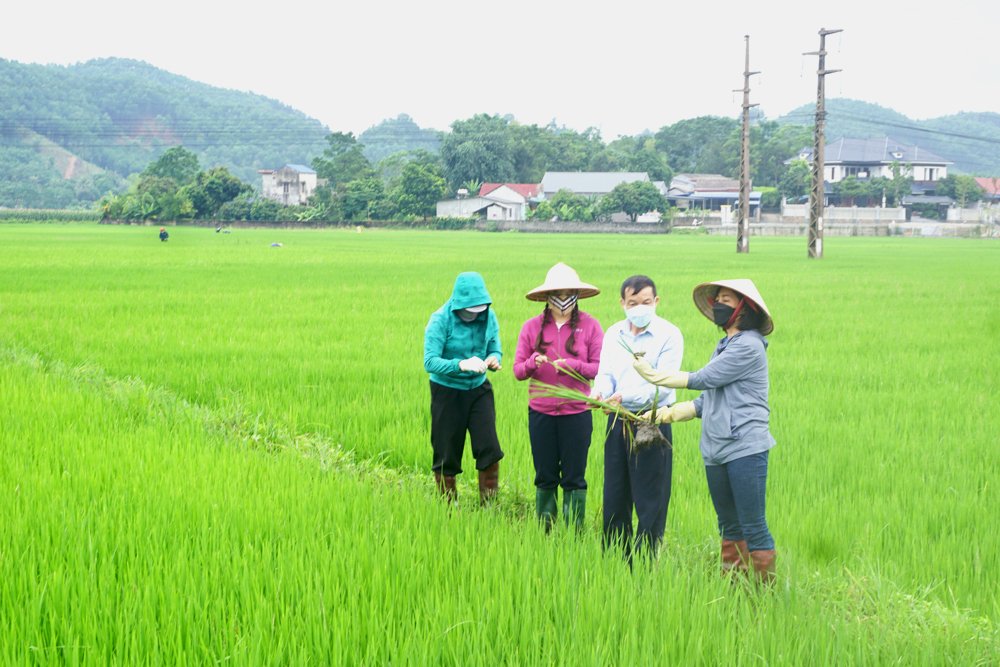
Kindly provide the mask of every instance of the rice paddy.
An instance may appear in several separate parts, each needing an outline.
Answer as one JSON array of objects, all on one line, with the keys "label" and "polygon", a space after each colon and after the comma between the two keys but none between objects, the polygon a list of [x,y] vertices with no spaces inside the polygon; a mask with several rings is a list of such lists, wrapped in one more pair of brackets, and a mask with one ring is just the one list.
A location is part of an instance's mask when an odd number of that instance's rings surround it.
[{"label": "rice paddy", "polygon": [[[1000,513],[1000,371],[1000,244],[964,239],[829,238],[824,260],[807,260],[805,238],[754,238],[750,255],[736,255],[732,239],[702,236],[624,236],[362,230],[214,230],[179,227],[161,244],[153,227],[3,224],[0,233],[0,664],[327,664],[416,665],[819,664],[994,665],[1000,663],[1000,538],[994,526]],[[658,311],[685,335],[685,371],[705,364],[720,334],[691,303],[691,288],[706,279],[753,277],[776,319],[769,353],[773,434],[767,514],[778,549],[778,583],[770,592],[750,591],[719,577],[715,521],[698,450],[698,422],[675,425],[673,491],[661,556],[632,570],[600,547],[603,415],[596,417],[585,531],[544,533],[533,519],[533,473],[527,431],[527,386],[510,373],[518,330],[541,306],[523,299],[557,260],[566,262],[603,293],[580,304],[605,327],[622,318],[617,286],[634,272],[652,276],[662,299]],[[467,453],[456,507],[449,510],[436,496],[430,471],[428,379],[422,367],[423,329],[431,312],[448,298],[456,274],[467,269],[483,274],[501,324],[505,368],[493,375],[503,459],[498,505],[479,509],[471,454]]]}]

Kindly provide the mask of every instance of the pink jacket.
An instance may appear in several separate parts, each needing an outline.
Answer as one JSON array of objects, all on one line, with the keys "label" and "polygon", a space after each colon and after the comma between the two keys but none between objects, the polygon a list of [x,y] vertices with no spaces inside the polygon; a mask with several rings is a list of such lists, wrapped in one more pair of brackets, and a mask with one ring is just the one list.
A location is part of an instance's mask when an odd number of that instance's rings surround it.
[{"label": "pink jacket", "polygon": [[[570,334],[568,322],[559,329],[551,319],[544,327],[544,340],[551,342],[543,352],[550,360],[563,359],[567,366],[589,380],[596,377],[603,340],[603,331],[597,320],[580,310],[574,341],[575,356],[566,351],[566,342]],[[530,379],[545,383],[578,389],[589,394],[590,387],[555,369],[551,363],[538,366],[535,361],[538,353],[533,349],[545,315],[538,315],[525,322],[520,331],[513,368],[514,375],[519,380]],[[555,416],[581,413],[589,408],[583,401],[572,401],[562,398],[541,396],[532,383],[529,387],[529,406],[539,412]]]}]

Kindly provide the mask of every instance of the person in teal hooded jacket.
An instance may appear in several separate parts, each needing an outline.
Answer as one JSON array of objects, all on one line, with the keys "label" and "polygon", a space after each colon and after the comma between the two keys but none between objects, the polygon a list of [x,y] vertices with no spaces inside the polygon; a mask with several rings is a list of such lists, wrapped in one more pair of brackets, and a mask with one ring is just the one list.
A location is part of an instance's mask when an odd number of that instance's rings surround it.
[{"label": "person in teal hooded jacket", "polygon": [[458,275],[450,299],[431,315],[425,330],[424,367],[430,377],[431,401],[431,442],[433,450],[432,468],[437,488],[451,502],[457,498],[456,476],[462,472],[462,461],[466,432],[470,435],[472,451],[479,474],[480,503],[485,504],[495,497],[498,488],[499,462],[503,457],[496,430],[496,413],[492,386],[486,376],[487,371],[500,371],[502,357],[497,316],[492,308],[492,300],[481,275],[474,272],[465,272]]}]

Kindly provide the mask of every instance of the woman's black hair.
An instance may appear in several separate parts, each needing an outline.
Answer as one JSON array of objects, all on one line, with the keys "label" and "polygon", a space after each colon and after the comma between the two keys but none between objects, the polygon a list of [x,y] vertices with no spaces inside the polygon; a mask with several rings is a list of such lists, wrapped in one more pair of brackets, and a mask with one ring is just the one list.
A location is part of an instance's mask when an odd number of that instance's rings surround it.
[{"label": "woman's black hair", "polygon": [[[744,295],[734,290],[730,290],[738,295],[743,304],[736,322],[736,328],[741,331],[756,329],[759,330],[763,327],[766,321],[766,316],[761,308],[753,301]],[[722,288],[718,286],[712,296],[713,301],[718,298],[718,293]],[[720,325],[720,328],[726,328]]]},{"label": "woman's black hair", "polygon": [[737,328],[742,331],[754,329],[759,330],[763,327],[766,321],[766,316],[759,306],[755,309],[749,305],[752,301],[747,298],[743,309],[742,308],[736,324]]},{"label": "woman's black hair", "polygon": [[[542,324],[535,342],[534,350],[539,354],[544,354],[546,348],[552,343],[543,339],[544,326],[553,319],[547,303],[544,307]],[[579,320],[579,306],[578,303],[574,305],[569,322],[570,330],[570,335],[566,342],[566,351],[575,356],[575,334]]]}]

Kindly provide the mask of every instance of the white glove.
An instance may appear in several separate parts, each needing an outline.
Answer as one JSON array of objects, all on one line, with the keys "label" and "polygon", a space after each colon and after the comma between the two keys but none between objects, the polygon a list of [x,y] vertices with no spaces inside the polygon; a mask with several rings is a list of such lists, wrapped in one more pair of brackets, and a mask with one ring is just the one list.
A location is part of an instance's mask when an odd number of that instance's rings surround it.
[{"label": "white glove", "polygon": [[696,409],[693,401],[676,402],[670,409],[671,418],[673,422],[681,422],[691,420],[697,416]]},{"label": "white glove", "polygon": [[[657,424],[668,424],[673,422],[673,417],[670,408],[664,406],[657,408],[655,422]],[[638,416],[640,421],[645,422],[651,421],[650,419],[651,411],[645,411]]]},{"label": "white glove", "polygon": [[647,360],[641,358],[633,361],[633,366],[639,375],[652,384],[674,388],[687,388],[688,384],[688,377],[689,373],[682,371],[668,371],[658,372],[651,366]]},{"label": "white glove", "polygon": [[470,358],[459,361],[459,367],[462,371],[481,374],[486,372],[487,368],[487,363],[478,357],[475,356]]},{"label": "white glove", "polygon": [[[690,420],[696,417],[696,410],[693,401],[686,401],[677,403],[670,407],[661,407],[657,409],[655,423],[660,424],[676,423]],[[650,421],[650,411],[646,411],[639,415],[639,419],[643,421]]]}]

